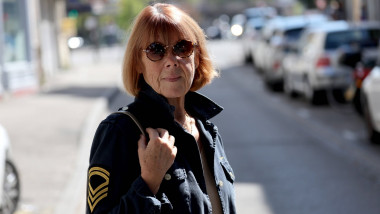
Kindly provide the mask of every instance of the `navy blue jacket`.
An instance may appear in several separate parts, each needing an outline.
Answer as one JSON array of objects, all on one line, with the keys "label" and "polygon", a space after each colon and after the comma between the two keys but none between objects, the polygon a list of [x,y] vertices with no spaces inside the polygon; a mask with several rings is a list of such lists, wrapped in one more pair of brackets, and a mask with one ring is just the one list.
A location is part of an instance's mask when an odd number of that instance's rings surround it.
[{"label": "navy blue jacket", "polygon": [[[164,128],[175,137],[175,144],[178,149],[177,155],[173,164],[166,174],[156,195],[153,195],[148,187],[141,177],[137,148],[137,143],[141,132],[131,118],[123,114],[112,114],[100,123],[94,138],[91,150],[88,177],[87,206],[87,213],[179,213],[183,214],[190,213],[211,213],[211,203],[207,194],[200,156],[195,138],[183,129],[174,119],[174,107],[170,105],[164,97],[156,93],[146,82],[135,101],[128,106],[128,110],[136,117],[143,127]],[[225,154],[222,141],[217,128],[208,120],[218,114],[223,109],[207,98],[195,92],[190,92],[186,95],[185,102],[186,111],[195,118],[210,169],[214,174],[215,182],[220,198],[224,214],[235,214],[235,195],[233,186],[234,174]]]}]

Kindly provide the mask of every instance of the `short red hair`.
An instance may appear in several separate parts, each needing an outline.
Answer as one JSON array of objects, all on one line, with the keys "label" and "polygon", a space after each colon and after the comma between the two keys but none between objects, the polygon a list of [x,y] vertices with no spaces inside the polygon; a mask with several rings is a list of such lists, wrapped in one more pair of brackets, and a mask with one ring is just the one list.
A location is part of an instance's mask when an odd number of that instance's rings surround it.
[{"label": "short red hair", "polygon": [[136,18],[130,35],[125,53],[122,73],[123,83],[125,88],[128,93],[136,97],[141,88],[140,81],[142,69],[144,69],[142,61],[142,50],[148,46],[152,42],[160,38],[168,39],[169,32],[174,32],[179,34],[180,36],[197,44],[195,55],[199,61],[199,65],[196,70],[193,83],[190,89],[192,91],[196,91],[212,81],[214,77],[218,76],[218,73],[213,66],[208,54],[206,46],[206,38],[203,31],[194,19],[178,8],[170,4],[157,3],[152,6],[147,6],[140,12]]}]

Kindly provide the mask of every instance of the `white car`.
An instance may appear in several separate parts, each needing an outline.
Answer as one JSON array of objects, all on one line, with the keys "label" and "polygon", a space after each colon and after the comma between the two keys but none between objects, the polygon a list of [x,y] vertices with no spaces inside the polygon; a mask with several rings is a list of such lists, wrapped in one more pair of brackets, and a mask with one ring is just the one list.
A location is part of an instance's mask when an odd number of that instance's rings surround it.
[{"label": "white car", "polygon": [[262,57],[264,58],[262,67],[264,74],[264,79],[268,86],[273,89],[278,88],[282,88],[283,80],[282,60],[288,52],[288,48],[296,43],[300,38],[302,32],[305,27],[315,25],[321,24],[328,21],[328,17],[324,15],[320,14],[309,14],[307,15],[290,16],[284,17],[279,17],[273,27],[273,33],[272,37],[271,37]]},{"label": "white car", "polygon": [[12,160],[11,161],[10,146],[10,141],[7,133],[4,127],[0,125],[0,184],[2,184],[2,188],[0,188],[0,214],[9,214],[14,213],[17,207],[19,201],[20,195],[20,183],[18,173]]},{"label": "white car", "polygon": [[265,65],[269,64],[267,63],[266,62],[267,58],[266,56],[268,55],[267,51],[270,44],[270,41],[275,32],[275,29],[279,22],[280,24],[283,17],[277,16],[265,22],[264,27],[260,30],[259,34],[260,33],[255,42],[255,47],[251,49],[251,54],[254,65],[256,69],[261,72],[265,70]]},{"label": "white car", "polygon": [[242,36],[242,43],[245,62],[253,62],[252,50],[256,47],[261,35],[260,31],[265,23],[266,19],[262,17],[257,17],[259,18],[252,18],[248,20],[247,21],[244,28],[244,32]]},{"label": "white car", "polygon": [[[345,53],[350,49],[362,49],[363,52],[376,52],[379,38],[380,38],[380,23],[363,22],[359,24],[353,24],[343,21],[332,21],[323,23],[322,25],[310,27],[305,30],[298,45],[298,52],[297,56],[292,58],[293,62],[287,61],[288,65],[284,75],[284,90],[289,94],[296,92],[304,95],[310,103],[315,104],[320,102],[327,92],[333,91],[338,98],[343,98],[346,90],[352,83],[353,67],[347,63],[355,63],[355,59],[348,60],[350,55]],[[341,56],[347,56],[346,58]]]},{"label": "white car", "polygon": [[368,76],[364,80],[362,86],[362,93],[361,98],[363,111],[369,138],[373,143],[380,143],[380,62],[379,60],[377,66],[372,69]]},{"label": "white car", "polygon": [[246,17],[246,21],[244,25],[244,29],[242,37],[243,42],[243,49],[246,62],[253,62],[253,57],[252,52],[257,46],[258,41],[261,39],[261,30],[266,24],[266,22],[277,15],[276,9],[272,7],[254,7],[245,9],[243,13]]}]

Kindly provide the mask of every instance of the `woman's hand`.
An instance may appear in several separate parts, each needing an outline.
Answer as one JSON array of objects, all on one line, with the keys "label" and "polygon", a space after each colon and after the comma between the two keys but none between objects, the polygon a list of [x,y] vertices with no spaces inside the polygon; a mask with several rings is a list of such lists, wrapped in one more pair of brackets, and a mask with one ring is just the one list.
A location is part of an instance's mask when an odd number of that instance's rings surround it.
[{"label": "woman's hand", "polygon": [[177,153],[177,147],[174,146],[175,140],[173,136],[169,135],[167,130],[158,128],[158,129],[147,128],[146,130],[149,136],[150,140],[147,145],[145,136],[141,134],[138,144],[138,152],[139,160],[141,168],[141,175],[144,181],[146,182],[153,194],[157,193],[163,178],[168,169],[170,168],[173,163]]}]

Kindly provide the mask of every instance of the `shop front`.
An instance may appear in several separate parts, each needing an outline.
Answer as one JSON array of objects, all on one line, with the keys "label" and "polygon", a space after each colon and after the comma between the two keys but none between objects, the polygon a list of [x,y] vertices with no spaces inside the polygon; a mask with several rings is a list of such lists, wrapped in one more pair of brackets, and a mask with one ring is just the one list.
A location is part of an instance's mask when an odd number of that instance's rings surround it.
[{"label": "shop front", "polygon": [[0,26],[0,38],[3,38],[0,43],[0,96],[7,92],[13,94],[35,91],[38,86],[38,82],[36,64],[35,60],[33,60],[30,42],[30,38],[28,16],[28,0],[0,0],[0,13],[2,20]]}]

